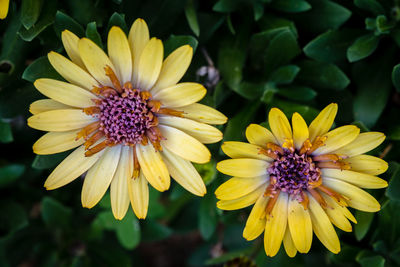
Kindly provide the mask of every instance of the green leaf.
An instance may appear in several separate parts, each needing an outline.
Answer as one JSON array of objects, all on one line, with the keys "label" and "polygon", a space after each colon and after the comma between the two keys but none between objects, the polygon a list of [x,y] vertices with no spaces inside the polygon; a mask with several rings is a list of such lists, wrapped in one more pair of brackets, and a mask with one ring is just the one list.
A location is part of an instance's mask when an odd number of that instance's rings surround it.
[{"label": "green leaf", "polygon": [[259,99],[262,95],[268,85],[267,83],[257,83],[245,82],[245,81],[240,83],[240,84],[236,86],[231,88],[234,91],[243,97],[250,100]]},{"label": "green leaf", "polygon": [[277,84],[289,84],[293,82],[300,70],[299,66],[293,65],[288,65],[279,68],[270,75],[269,80],[271,82],[273,82]]},{"label": "green leaf", "polygon": [[314,90],[309,87],[305,86],[300,86],[294,85],[292,86],[287,86],[283,88],[278,88],[277,93],[278,94],[292,100],[303,101],[308,101],[314,99],[317,94]]},{"label": "green leaf", "polygon": [[287,28],[292,31],[295,36],[297,37],[298,35],[296,27],[293,21],[280,17],[272,15],[273,14],[266,14],[259,20],[258,24],[263,31],[272,30],[283,29]]},{"label": "green leaf", "polygon": [[216,170],[216,162],[212,159],[211,161],[205,164],[199,164],[193,163],[194,166],[202,178],[206,186],[211,184],[217,177],[218,173]]},{"label": "green leaf", "polygon": [[254,20],[257,21],[263,17],[264,13],[264,8],[263,4],[258,2],[254,2],[253,5],[254,16]]},{"label": "green leaf", "polygon": [[390,140],[394,140],[399,141],[400,139],[400,125],[396,125],[392,126],[389,130],[388,135],[388,139]]},{"label": "green leaf", "polygon": [[71,219],[72,215],[72,211],[71,209],[66,207],[56,200],[52,198],[48,197],[44,197],[42,201],[41,208],[41,212],[43,221],[49,226],[57,227],[61,226],[67,228],[70,224]]},{"label": "green leaf", "polygon": [[350,62],[354,62],[362,59],[367,57],[373,53],[376,49],[379,43],[380,38],[371,33],[360,37],[347,49],[347,57]]},{"label": "green leaf", "polygon": [[347,87],[350,82],[348,78],[337,66],[333,64],[320,62],[309,60],[305,60],[299,64],[301,69],[299,74],[297,77],[298,81],[300,81],[308,85],[318,88],[322,89],[337,90],[342,90]]},{"label": "green leaf", "polygon": [[354,225],[354,230],[356,238],[359,241],[363,239],[366,235],[367,234],[372,222],[374,217],[374,213],[360,211],[356,211],[355,215],[356,221],[357,219],[357,224]]},{"label": "green leaf", "polygon": [[94,225],[102,230],[102,229],[111,230],[115,230],[116,226],[116,219],[115,219],[113,214],[112,211],[106,210],[108,211],[103,211],[98,214],[96,218],[93,222]]},{"label": "green leaf", "polygon": [[31,28],[37,21],[39,17],[43,2],[43,0],[24,0],[22,1],[21,10],[21,22],[27,30]]},{"label": "green leaf", "polygon": [[293,113],[297,112],[304,118],[307,123],[309,123],[319,114],[319,110],[316,109],[307,105],[295,103],[290,101],[286,101],[278,99],[274,100],[274,106],[279,108],[285,113],[287,117],[291,117]]},{"label": "green leaf", "polygon": [[32,27],[28,29],[24,28],[21,28],[19,32],[20,37],[25,41],[29,42],[31,41],[50,25],[54,22],[55,16],[57,9],[57,0],[54,0],[50,1],[44,1],[44,2],[41,13],[38,20],[37,21]]},{"label": "green leaf", "polygon": [[307,2],[303,0],[276,0],[270,5],[274,8],[280,11],[291,13],[295,13],[307,11],[307,10],[311,9],[311,5]]},{"label": "green leaf", "polygon": [[142,227],[142,233],[143,241],[147,242],[151,241],[155,241],[162,240],[168,237],[172,234],[173,231],[169,228],[168,227],[157,222],[152,220],[147,220],[143,222]]},{"label": "green leaf", "polygon": [[9,143],[13,141],[13,137],[11,127],[12,126],[8,123],[4,122],[0,120],[0,143]]},{"label": "green leaf", "polygon": [[197,38],[196,40],[193,36],[187,35],[171,35],[164,43],[164,55],[166,56],[168,55],[176,49],[184,45],[190,45],[193,49],[193,54],[195,53],[198,43]]},{"label": "green leaf", "polygon": [[128,32],[128,28],[126,24],[125,17],[125,15],[124,14],[120,14],[116,12],[114,12],[110,19],[108,23],[107,31],[108,33],[111,28],[111,27],[116,26],[121,28],[125,33],[126,35]]},{"label": "green leaf", "polygon": [[25,166],[21,164],[12,164],[0,168],[0,188],[8,185],[20,178],[22,174],[23,174],[25,170]]},{"label": "green leaf", "polygon": [[233,259],[248,255],[253,251],[253,248],[244,248],[246,249],[242,249],[230,252],[225,253],[222,255],[218,257],[207,260],[205,264],[208,265],[214,265],[221,264]]},{"label": "green leaf", "polygon": [[391,175],[391,179],[390,179],[388,187],[386,190],[385,194],[389,199],[397,201],[400,201],[400,164],[399,164],[395,162],[391,162],[389,166],[390,166],[389,171],[388,171]]},{"label": "green leaf", "polygon": [[200,233],[205,240],[209,240],[215,232],[217,224],[216,204],[216,200],[214,195],[212,194],[206,194],[202,200],[201,200],[199,212],[199,220],[198,222]]},{"label": "green leaf", "polygon": [[398,65],[394,66],[392,73],[392,80],[393,84],[398,92],[400,92],[400,64],[396,64]]},{"label": "green leaf", "polygon": [[96,22],[91,22],[87,24],[86,33],[86,37],[90,39],[94,42],[101,48],[103,49],[103,45],[100,34],[99,33],[97,30],[97,27]]},{"label": "green leaf", "polygon": [[199,36],[200,32],[197,16],[193,0],[187,0],[185,7],[185,15],[189,25],[191,29],[196,36]]},{"label": "green leaf", "polygon": [[60,37],[62,32],[67,29],[75,34],[79,37],[83,37],[85,32],[83,27],[71,17],[60,11],[57,11],[54,24],[55,30],[57,35]]},{"label": "green leaf", "polygon": [[243,1],[244,0],[220,0],[212,7],[213,11],[227,13],[231,12],[236,10]]},{"label": "green leaf", "polygon": [[2,228],[3,229],[7,229],[11,234],[25,227],[29,224],[28,220],[28,216],[24,208],[19,204],[15,202],[6,200],[7,201],[1,201],[0,204],[0,209],[1,211],[0,216],[0,220]]},{"label": "green leaf", "polygon": [[33,83],[36,79],[43,78],[49,78],[59,80],[64,80],[56,71],[51,65],[46,56],[37,59],[26,68],[22,75],[22,78],[28,81]]},{"label": "green leaf", "polygon": [[242,80],[242,70],[245,59],[245,55],[244,51],[238,48],[225,45],[219,49],[217,65],[223,80],[231,89],[236,88]]},{"label": "green leaf", "polygon": [[36,156],[32,164],[32,168],[39,169],[49,169],[54,167],[60,163],[70,152],[68,151],[66,152],[65,152],[49,155],[36,155]]},{"label": "green leaf", "polygon": [[384,14],[385,12],[384,8],[382,6],[378,1],[374,0],[354,0],[354,4],[359,8],[367,11],[373,14],[374,15]]},{"label": "green leaf", "polygon": [[119,221],[116,222],[116,234],[119,241],[122,246],[127,249],[133,249],[140,243],[141,235],[140,228],[138,220],[134,214],[133,211],[129,210],[123,220]]},{"label": "green leaf", "polygon": [[373,254],[369,251],[362,251],[358,256],[357,254],[356,260],[361,266],[362,267],[384,267],[385,265],[385,260],[382,256],[378,255],[373,256]]}]

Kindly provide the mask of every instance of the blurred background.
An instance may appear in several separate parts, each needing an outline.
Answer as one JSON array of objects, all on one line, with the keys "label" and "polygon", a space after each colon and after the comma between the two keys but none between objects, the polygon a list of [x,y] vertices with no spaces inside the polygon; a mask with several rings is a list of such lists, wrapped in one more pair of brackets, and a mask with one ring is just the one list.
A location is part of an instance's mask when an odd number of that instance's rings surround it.
[{"label": "blurred background", "polygon": [[[400,64],[400,0],[145,0],[20,0],[11,2],[9,14],[0,24],[0,266],[207,266],[357,266],[400,266]],[[92,210],[81,208],[80,195],[82,179],[54,191],[46,191],[43,184],[50,172],[69,152],[48,156],[34,156],[31,145],[44,133],[26,127],[30,102],[43,98],[31,83],[39,77],[59,78],[45,56],[52,50],[65,54],[60,39],[61,30],[68,29],[80,37],[86,36],[104,48],[109,27],[117,24],[127,33],[131,24],[138,17],[145,19],[152,35],[164,40],[165,56],[180,45],[189,44],[195,49],[193,61],[183,80],[202,82],[209,92],[202,102],[215,107],[229,117],[229,122],[220,128],[224,133],[224,140],[244,140],[244,129],[251,123],[260,123],[268,127],[266,120],[268,109],[278,106],[289,116],[297,110],[309,123],[323,107],[332,102],[340,104],[335,126],[354,123],[364,131],[380,131],[387,135],[386,141],[371,153],[388,161],[390,169],[380,177],[389,181],[389,188],[371,192],[383,204],[380,213],[354,212],[358,221],[350,234],[337,229],[343,250],[337,255],[328,252],[315,237],[310,254],[288,258],[282,249],[275,258],[265,257],[262,237],[249,243],[241,237],[250,208],[226,213],[216,209],[214,191],[227,177],[216,172],[215,163],[225,157],[220,150],[220,143],[209,146],[214,156],[209,164],[197,166],[207,185],[208,193],[203,199],[192,195],[173,182],[169,191],[161,194],[155,190],[150,190],[150,207],[146,220],[137,220],[131,209],[123,221],[116,221],[111,214],[109,194]]]}]

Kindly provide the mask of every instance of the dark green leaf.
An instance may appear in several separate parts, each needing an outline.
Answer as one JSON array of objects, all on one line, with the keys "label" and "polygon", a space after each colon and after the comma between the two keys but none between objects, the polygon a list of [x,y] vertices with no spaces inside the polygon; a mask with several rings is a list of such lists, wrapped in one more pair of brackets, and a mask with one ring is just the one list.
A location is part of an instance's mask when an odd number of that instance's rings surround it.
[{"label": "dark green leaf", "polygon": [[146,220],[142,225],[142,233],[143,241],[154,241],[161,240],[166,238],[172,234],[172,230],[166,226],[152,220]]},{"label": "dark green leaf", "polygon": [[0,143],[9,143],[13,141],[13,137],[11,127],[12,126],[8,123],[4,122],[0,120]]},{"label": "dark green leaf", "polygon": [[208,185],[212,183],[216,178],[218,174],[218,173],[216,170],[216,162],[213,160],[211,160],[211,161],[205,164],[199,164],[193,163],[194,166],[202,178],[205,184]]},{"label": "dark green leaf", "polygon": [[125,17],[125,15],[124,14],[120,14],[116,12],[114,12],[112,16],[110,18],[108,25],[107,31],[108,33],[111,28],[111,27],[115,26],[120,27],[127,35],[128,31],[128,28],[126,24]]},{"label": "dark green leaf", "polygon": [[246,54],[241,49],[227,46],[224,46],[220,48],[218,56],[218,63],[217,65],[223,80],[231,89],[238,86],[242,79],[242,70]]},{"label": "dark green leaf", "polygon": [[198,43],[197,39],[189,35],[171,35],[164,43],[164,55],[166,56],[168,55],[176,49],[184,45],[190,45],[193,49],[193,54],[195,53]]},{"label": "dark green leaf", "polygon": [[379,255],[375,255],[375,256],[369,251],[362,251],[358,256],[357,254],[356,260],[361,266],[362,267],[384,267],[385,263],[385,259],[381,256]]},{"label": "dark green leaf", "polygon": [[104,229],[109,230],[115,230],[117,221],[116,220],[113,215],[112,211],[108,210],[107,211],[103,211],[98,214],[96,218],[93,222],[94,225],[102,230]]},{"label": "dark green leaf", "polygon": [[257,21],[264,15],[264,7],[262,3],[256,2],[254,3],[253,4],[254,16],[254,20]]},{"label": "dark green leaf", "polygon": [[303,0],[276,0],[270,5],[276,9],[280,11],[291,13],[295,13],[307,11],[307,10],[311,9],[311,5],[307,2]]},{"label": "dark green leaf", "polygon": [[279,108],[284,112],[286,116],[290,118],[291,117],[293,113],[297,112],[304,118],[307,123],[309,123],[319,114],[319,110],[316,109],[307,105],[299,104],[292,102],[280,100],[278,100],[278,99],[274,101],[274,106]]},{"label": "dark green leaf", "polygon": [[209,265],[215,265],[224,263],[235,258],[238,258],[242,256],[248,255],[252,252],[252,248],[245,248],[247,249],[243,249],[226,253],[221,256],[209,260],[204,264]]},{"label": "dark green leaf", "polygon": [[55,29],[56,33],[59,37],[61,37],[61,33],[65,30],[69,30],[75,34],[79,37],[83,37],[85,32],[83,27],[71,17],[60,11],[57,11],[54,24]]},{"label": "dark green leaf", "polygon": [[132,210],[129,210],[126,215],[122,221],[117,221],[116,224],[116,234],[119,241],[122,246],[127,249],[134,249],[140,242],[141,235],[140,230],[139,222],[138,221]]},{"label": "dark green leaf", "polygon": [[376,19],[376,26],[377,34],[387,34],[396,26],[395,22],[391,21],[389,21],[385,15],[378,15]]},{"label": "dark green leaf", "polygon": [[97,27],[96,22],[89,22],[86,29],[86,37],[90,39],[94,42],[101,48],[103,49],[103,45],[102,42],[101,37],[98,31],[97,32]]},{"label": "dark green leaf", "polygon": [[393,84],[398,92],[400,92],[400,64],[399,64],[395,66],[394,67],[392,73],[392,80]]},{"label": "dark green leaf", "polygon": [[22,205],[12,201],[3,201],[1,202],[0,203],[0,209],[1,211],[0,216],[0,220],[2,228],[3,229],[7,229],[11,234],[25,227],[29,224],[28,219],[27,213],[26,212]]},{"label": "dark green leaf", "polygon": [[39,169],[47,169],[52,168],[59,164],[70,152],[66,151],[68,152],[64,152],[50,155],[36,155],[36,156],[32,164],[32,168]]},{"label": "dark green leaf", "polygon": [[347,53],[347,57],[350,62],[354,62],[362,59],[367,57],[373,53],[376,49],[379,43],[380,38],[371,33],[360,37],[348,48]]},{"label": "dark green leaf", "polygon": [[233,92],[234,91],[243,97],[247,99],[252,100],[260,98],[265,90],[268,84],[266,83],[257,83],[243,82],[238,85],[239,86],[232,87]]},{"label": "dark green leaf", "polygon": [[209,240],[212,236],[216,229],[217,223],[216,204],[216,200],[214,194],[206,194],[202,200],[201,201],[199,212],[199,229],[202,236],[205,240]]},{"label": "dark green leaf", "polygon": [[66,207],[56,200],[52,198],[48,197],[44,197],[42,202],[41,209],[42,218],[45,223],[49,226],[58,227],[68,227],[70,223],[72,214],[72,210],[71,209]]},{"label": "dark green leaf", "polygon": [[272,15],[273,14],[265,14],[259,21],[258,23],[260,27],[263,31],[278,29],[283,29],[287,28],[292,31],[292,32],[296,37],[296,39],[298,35],[296,27],[293,21],[280,17]]},{"label": "dark green leaf", "polygon": [[390,179],[388,188],[386,189],[386,193],[385,193],[388,198],[393,200],[400,201],[400,164],[393,162],[390,163],[390,168],[389,170],[391,174],[391,179]]},{"label": "dark green leaf", "polygon": [[289,86],[282,88],[277,89],[277,94],[284,96],[289,99],[300,101],[306,101],[314,99],[317,94],[314,90],[310,88],[305,86],[301,86],[293,85],[294,86]]},{"label": "dark green leaf", "polygon": [[273,82],[277,84],[291,84],[301,69],[298,66],[294,65],[288,65],[279,68],[270,75],[269,80],[271,82]]},{"label": "dark green leaf", "polygon": [[12,164],[0,168],[0,187],[4,187],[10,184],[18,179],[24,173],[25,167],[24,165],[20,164]]},{"label": "dark green leaf", "polygon": [[28,81],[33,83],[36,79],[43,78],[49,78],[59,80],[63,80],[63,79],[55,70],[51,65],[47,57],[40,57],[28,66],[25,70],[22,75],[22,78]]},{"label": "dark green leaf", "polygon": [[219,0],[213,7],[213,11],[227,13],[234,11],[237,9],[243,0]]},{"label": "dark green leaf", "polygon": [[390,128],[390,130],[388,134],[388,139],[393,140],[399,141],[400,139],[400,125],[394,125],[394,126]]},{"label": "dark green leaf", "polygon": [[26,29],[30,29],[37,21],[39,17],[41,9],[43,2],[43,0],[24,0],[22,1],[21,10],[21,22],[24,26]]},{"label": "dark green leaf", "polygon": [[355,215],[356,221],[357,219],[357,224],[354,225],[354,230],[357,240],[362,240],[366,235],[367,234],[372,222],[374,217],[374,213],[360,211],[356,211]]},{"label": "dark green leaf", "polygon": [[193,0],[187,0],[187,2],[185,8],[185,12],[186,18],[191,29],[196,36],[199,36],[200,32],[199,24],[198,23],[197,14],[195,9],[194,2]]},{"label": "dark green leaf", "polygon": [[354,0],[354,4],[358,7],[371,13],[374,15],[384,14],[385,13],[384,9],[380,3],[376,0]]}]

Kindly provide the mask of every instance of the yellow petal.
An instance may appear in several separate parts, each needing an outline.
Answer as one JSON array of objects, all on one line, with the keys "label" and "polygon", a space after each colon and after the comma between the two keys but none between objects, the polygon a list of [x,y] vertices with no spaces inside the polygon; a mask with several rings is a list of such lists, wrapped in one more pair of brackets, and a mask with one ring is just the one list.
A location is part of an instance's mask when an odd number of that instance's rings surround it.
[{"label": "yellow petal", "polygon": [[189,66],[193,55],[193,51],[192,47],[188,45],[185,45],[178,48],[169,55],[162,64],[162,68],[157,81],[151,91],[154,94],[160,90],[164,88],[169,87],[176,84],[182,78]]},{"label": "yellow petal", "polygon": [[190,192],[198,196],[204,196],[206,193],[206,187],[201,177],[190,161],[184,159],[176,155],[168,150],[165,147],[162,153],[164,163],[165,163],[170,174],[181,186]]},{"label": "yellow petal", "polygon": [[243,236],[246,240],[250,241],[253,240],[259,236],[264,231],[265,227],[266,220],[265,217],[265,209],[268,202],[269,198],[262,195],[258,198],[258,199],[253,207],[249,216],[247,220],[246,225],[243,232]]},{"label": "yellow petal", "polygon": [[52,51],[52,52],[48,53],[48,58],[51,64],[57,72],[69,82],[78,86],[85,89],[90,90],[95,86],[99,85],[97,81],[88,73],[80,67],[74,63],[63,56],[57,53]]},{"label": "yellow petal", "polygon": [[77,178],[85,172],[94,165],[103,154],[104,150],[97,153],[89,157],[84,156],[85,150],[84,145],[75,150],[62,161],[53,171],[49,176],[46,181],[44,185],[47,190],[52,190],[63,186],[69,183]]},{"label": "yellow petal", "polygon": [[288,227],[287,226],[283,240],[284,248],[288,256],[292,258],[297,254],[297,250],[294,244]]},{"label": "yellow petal", "polygon": [[299,113],[295,112],[292,117],[293,137],[294,144],[296,149],[300,150],[305,140],[306,141],[309,137],[309,131],[306,123],[302,117]]},{"label": "yellow petal", "polygon": [[345,214],[343,211],[345,209],[348,211],[346,207],[343,207],[338,204],[333,198],[321,192],[320,194],[322,195],[328,206],[325,210],[326,213],[333,224],[340,229],[347,232],[351,232],[352,231],[352,227]]},{"label": "yellow petal", "polygon": [[347,125],[335,129],[325,134],[326,140],[323,146],[318,148],[311,154],[316,155],[326,154],[336,150],[348,144],[354,140],[359,135],[360,129],[357,127],[353,125]]},{"label": "yellow petal", "polygon": [[219,209],[226,210],[234,210],[244,208],[249,206],[255,203],[259,197],[263,194],[266,188],[265,184],[264,186],[261,186],[254,191],[248,194],[237,199],[231,200],[221,200],[217,202],[217,206]]},{"label": "yellow petal", "polygon": [[250,124],[246,129],[245,135],[249,143],[261,146],[261,147],[266,148],[267,143],[271,142],[273,143],[277,143],[277,142],[273,134],[267,129],[257,124]]},{"label": "yellow petal", "polygon": [[350,157],[351,157],[365,153],[375,148],[381,144],[384,140],[386,136],[382,133],[378,132],[368,132],[364,133],[360,133],[355,140],[343,147],[333,152],[336,154],[343,155]]},{"label": "yellow petal", "polygon": [[37,140],[33,146],[34,153],[41,155],[45,155],[63,152],[74,148],[84,143],[85,141],[83,138],[76,140],[77,135],[80,130],[75,130],[64,132],[51,132],[47,133]]},{"label": "yellow petal", "polygon": [[170,185],[170,178],[168,170],[165,164],[162,159],[160,152],[156,151],[152,145],[136,145],[136,151],[137,155],[140,165],[142,171],[148,182],[156,189],[161,192],[169,189]]},{"label": "yellow petal", "polygon": [[308,210],[304,209],[303,205],[299,203],[297,199],[289,199],[288,210],[288,227],[289,227],[292,240],[295,245],[296,249],[301,253],[306,253],[310,250],[311,246],[313,233],[312,230],[312,225],[310,215]]},{"label": "yellow petal", "polygon": [[149,202],[149,192],[148,183],[145,177],[144,176],[142,171],[141,170],[139,177],[135,179],[135,178],[127,177],[129,185],[128,187],[130,199],[132,207],[136,215],[139,219],[145,219],[147,215]]},{"label": "yellow petal", "polygon": [[280,248],[287,227],[288,211],[288,196],[285,192],[281,192],[271,212],[267,217],[264,238],[264,246],[266,255],[272,257],[276,255]]},{"label": "yellow petal", "polygon": [[368,155],[360,155],[352,157],[342,160],[347,163],[348,163],[353,171],[360,172],[372,175],[378,175],[385,172],[388,168],[388,163],[380,158]]},{"label": "yellow petal", "polygon": [[383,188],[388,186],[388,183],[384,180],[378,177],[371,175],[357,172],[353,171],[334,169],[328,169],[325,168],[321,169],[323,178],[326,177],[337,179],[347,182],[362,188],[376,189],[377,188]]},{"label": "yellow petal", "polygon": [[172,116],[159,116],[158,119],[160,124],[170,126],[178,129],[190,135],[198,140],[202,143],[207,144],[216,143],[222,139],[222,132],[216,128],[207,124],[197,122],[189,119]]},{"label": "yellow petal", "polygon": [[217,170],[223,173],[231,176],[246,177],[254,177],[263,175],[267,175],[267,169],[270,164],[266,161],[255,159],[248,159],[245,158],[241,159],[231,159],[220,161],[217,165]]},{"label": "yellow petal", "polygon": [[105,69],[108,65],[115,73],[115,68],[109,58],[101,48],[97,46],[94,42],[87,38],[81,38],[78,43],[79,53],[81,58],[89,72],[99,83],[105,86],[113,86],[109,78],[106,74]]},{"label": "yellow petal", "polygon": [[146,45],[143,50],[140,57],[137,72],[137,78],[134,79],[137,80],[136,86],[137,85],[139,89],[144,90],[149,90],[155,83],[159,75],[161,69],[163,57],[163,45],[160,39],[152,38]]},{"label": "yellow petal", "polygon": [[160,101],[162,104],[162,106],[173,108],[190,105],[201,100],[205,95],[207,91],[203,85],[197,83],[187,82],[183,82],[185,83],[180,83],[160,90],[153,95],[153,98]]},{"label": "yellow petal", "polygon": [[279,144],[282,145],[287,141],[292,139],[292,132],[290,124],[287,118],[284,113],[280,110],[276,108],[272,108],[270,112],[269,113],[268,119],[271,129],[272,132]]},{"label": "yellow petal", "polygon": [[112,211],[115,218],[119,220],[123,219],[129,207],[129,201],[128,184],[127,179],[132,177],[132,173],[133,169],[131,168],[132,156],[129,146],[123,146],[121,149],[121,154],[119,162],[113,178],[111,182],[110,191],[110,195]]},{"label": "yellow petal", "polygon": [[232,158],[248,158],[264,160],[270,162],[274,161],[273,160],[273,159],[265,155],[260,153],[260,150],[264,149],[259,146],[247,143],[241,142],[231,141],[227,141],[222,144],[221,148],[225,154]]},{"label": "yellow petal", "polygon": [[142,19],[140,19],[140,18],[135,20],[131,27],[128,38],[132,56],[133,68],[132,72],[133,70],[132,76],[133,84],[137,84],[137,73],[139,62],[140,57],[143,50],[149,40],[149,31],[146,22]]},{"label": "yellow petal", "polygon": [[236,199],[248,194],[269,181],[268,177],[264,176],[257,176],[259,177],[245,178],[233,177],[221,185],[216,189],[215,194],[218,199],[225,200],[231,200]]},{"label": "yellow petal", "polygon": [[327,215],[318,202],[309,194],[309,206],[312,223],[313,228],[314,232],[323,245],[329,250],[333,253],[337,254],[340,250],[340,242],[336,233]]},{"label": "yellow petal", "polygon": [[215,109],[205,105],[197,103],[195,103],[190,105],[177,108],[176,110],[182,111],[184,112],[183,117],[190,119],[196,120],[196,121],[209,124],[213,124],[217,125],[226,123],[227,119],[227,117],[220,112]]},{"label": "yellow petal", "polygon": [[98,99],[97,97],[88,91],[82,88],[72,84],[52,79],[43,78],[35,81],[34,85],[42,94],[59,102],[66,105],[75,107],[84,108],[89,107],[94,105],[93,99]]},{"label": "yellow petal", "polygon": [[104,153],[102,157],[89,170],[84,180],[81,197],[82,206],[87,208],[91,208],[97,204],[103,196],[107,190],[113,178],[117,168],[119,162],[121,151],[121,145],[117,145],[113,147],[106,148]]},{"label": "yellow petal", "polygon": [[0,19],[5,19],[7,16],[9,8],[9,0],[0,0]]},{"label": "yellow petal", "polygon": [[61,35],[63,45],[69,57],[72,61],[74,63],[83,69],[86,70],[86,68],[81,58],[78,47],[79,37],[78,37],[73,33],[68,30],[64,30]]},{"label": "yellow petal", "polygon": [[198,163],[206,163],[210,161],[211,155],[208,149],[201,143],[196,139],[185,133],[175,128],[163,125],[158,125],[162,135],[166,139],[161,141],[161,146],[165,147],[171,151],[175,154],[187,160]]},{"label": "yellow petal", "polygon": [[34,115],[39,114],[39,113],[54,110],[60,109],[64,109],[73,108],[71,107],[66,105],[58,102],[54,100],[50,99],[42,99],[34,102],[30,105],[29,111]]},{"label": "yellow petal", "polygon": [[329,131],[332,126],[333,123],[337,113],[338,107],[339,106],[335,103],[331,103],[331,104],[324,108],[314,120],[313,120],[309,126],[309,138],[312,143],[317,136],[322,136]]},{"label": "yellow petal", "polygon": [[120,81],[122,85],[127,82],[131,82],[132,68],[132,57],[130,48],[127,37],[123,31],[119,27],[113,26],[110,30],[108,35],[107,46],[108,50],[108,54],[112,63],[114,64],[117,77],[119,77]]},{"label": "yellow petal", "polygon": [[369,194],[363,190],[355,186],[337,179],[328,178],[324,178],[322,183],[335,191],[348,198],[346,201],[350,207],[360,210],[368,212],[375,212],[380,210],[380,205],[378,201],[373,197]]},{"label": "yellow petal", "polygon": [[35,129],[46,131],[53,131],[57,132],[62,131],[67,131],[82,128],[91,123],[98,120],[98,119],[91,116],[85,114],[82,110],[74,109],[63,109],[61,110],[55,110],[43,112],[28,118],[28,125]]}]

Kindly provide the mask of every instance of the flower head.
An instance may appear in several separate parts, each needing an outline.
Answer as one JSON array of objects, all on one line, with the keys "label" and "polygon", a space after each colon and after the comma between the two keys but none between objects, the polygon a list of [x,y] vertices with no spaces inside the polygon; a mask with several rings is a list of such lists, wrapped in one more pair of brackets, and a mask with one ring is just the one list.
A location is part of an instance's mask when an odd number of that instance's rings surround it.
[{"label": "flower head", "polygon": [[108,55],[92,41],[86,38],[79,38],[67,30],[62,33],[62,40],[70,60],[55,52],[50,52],[47,57],[52,65],[67,82],[50,79],[37,79],[34,84],[39,91],[50,99],[39,100],[31,104],[30,110],[33,116],[28,119],[28,125],[33,128],[49,132],[39,139],[32,148],[36,154],[52,154],[76,148],[50,175],[44,184],[48,190],[58,188],[72,181],[87,171],[82,190],[82,205],[89,208],[97,204],[110,186],[112,210],[116,219],[122,219],[126,213],[130,202],[134,211],[139,218],[146,218],[149,194],[148,183],[161,192],[167,190],[170,185],[170,175],[186,189],[196,195],[202,196],[207,192],[202,179],[191,162],[204,163],[210,161],[210,153],[204,144],[218,142],[222,137],[222,132],[208,124],[222,124],[226,122],[226,117],[218,111],[196,102],[204,97],[206,90],[201,84],[187,82],[178,83],[188,68],[192,57],[192,48],[187,44],[175,50],[164,61],[163,44],[159,39],[149,37],[149,32],[146,24],[141,18],[134,22],[127,37],[119,27],[112,27],[108,36]]},{"label": "flower head", "polygon": [[220,209],[231,210],[243,208],[254,204],[243,233],[244,238],[251,241],[264,232],[264,245],[267,256],[275,256],[283,242],[287,254],[293,258],[297,252],[307,253],[311,247],[313,232],[329,251],[337,254],[340,250],[340,242],[332,224],[347,232],[353,231],[349,221],[356,222],[348,207],[368,212],[377,212],[381,205],[369,194],[360,188],[373,189],[387,187],[387,182],[375,176],[387,171],[388,164],[380,158],[362,154],[373,149],[383,142],[385,137],[382,133],[374,132],[361,133],[357,126],[349,125],[330,130],[337,112],[337,104],[329,104],[308,126],[299,113],[293,113],[291,126],[283,112],[276,108],[271,109],[268,119],[271,131],[259,125],[252,124],[245,130],[249,143],[237,142],[225,142],[222,146],[223,151],[232,158],[218,163],[217,169],[221,172],[234,177],[220,186],[215,193],[220,201],[216,204]]}]

